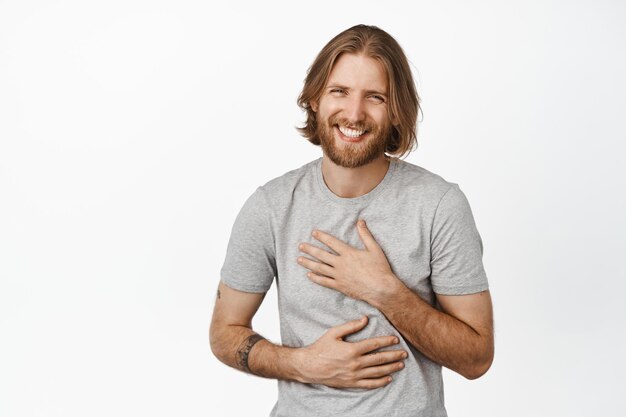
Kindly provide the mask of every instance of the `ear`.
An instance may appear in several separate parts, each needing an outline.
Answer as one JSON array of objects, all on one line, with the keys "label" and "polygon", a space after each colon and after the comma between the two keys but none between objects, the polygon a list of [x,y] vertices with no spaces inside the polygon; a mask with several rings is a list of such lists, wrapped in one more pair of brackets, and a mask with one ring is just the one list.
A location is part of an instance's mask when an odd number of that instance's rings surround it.
[{"label": "ear", "polygon": [[317,112],[318,110],[318,105],[317,101],[313,101],[313,100],[309,103],[311,110],[312,108],[313,112]]}]

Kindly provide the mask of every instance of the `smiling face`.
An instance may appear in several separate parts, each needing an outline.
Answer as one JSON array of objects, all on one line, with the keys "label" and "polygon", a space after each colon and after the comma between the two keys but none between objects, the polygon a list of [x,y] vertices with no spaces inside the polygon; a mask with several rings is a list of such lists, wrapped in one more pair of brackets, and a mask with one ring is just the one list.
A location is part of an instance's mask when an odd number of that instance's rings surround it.
[{"label": "smiling face", "polygon": [[387,141],[392,131],[387,108],[388,94],[387,77],[384,69],[378,61],[361,54],[344,53],[336,61],[331,72],[326,86],[318,102],[312,102],[311,107],[316,113],[318,135],[323,152],[334,164],[348,168],[355,168],[367,164],[384,155]]}]

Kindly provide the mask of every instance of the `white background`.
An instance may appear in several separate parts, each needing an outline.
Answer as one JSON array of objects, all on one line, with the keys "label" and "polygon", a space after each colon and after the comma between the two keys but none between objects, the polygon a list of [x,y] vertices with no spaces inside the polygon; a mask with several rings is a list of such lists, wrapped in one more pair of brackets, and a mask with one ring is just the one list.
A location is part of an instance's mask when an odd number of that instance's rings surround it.
[{"label": "white background", "polygon": [[[489,373],[472,382],[444,369],[446,404],[450,416],[619,416],[626,407],[624,343],[626,316],[625,128],[626,94],[626,5],[619,1],[443,2],[346,1],[285,3],[233,2],[225,6],[206,1],[124,1],[96,2],[64,1],[0,1],[0,416],[267,416],[276,399],[276,382],[246,375],[220,364],[210,352],[207,333],[221,267],[233,221],[246,198],[260,185],[320,156],[322,151],[299,136],[294,128],[304,120],[296,102],[307,69],[322,46],[336,34],[357,23],[376,24],[397,38],[412,63],[425,114],[419,125],[419,148],[406,159],[459,184],[469,199],[484,245],[484,260],[494,303],[497,355]],[[255,329],[273,341],[280,342],[274,286],[253,322]]]}]

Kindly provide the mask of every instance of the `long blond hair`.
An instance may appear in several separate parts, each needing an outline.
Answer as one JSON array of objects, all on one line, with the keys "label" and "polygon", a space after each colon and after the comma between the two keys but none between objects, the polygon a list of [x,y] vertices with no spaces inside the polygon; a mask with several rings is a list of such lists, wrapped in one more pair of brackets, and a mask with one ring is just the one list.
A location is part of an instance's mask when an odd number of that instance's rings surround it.
[{"label": "long blond hair", "polygon": [[388,112],[390,121],[396,120],[384,151],[394,157],[401,157],[411,152],[413,147],[417,148],[417,113],[421,111],[420,102],[407,58],[397,41],[389,34],[376,26],[356,25],[342,32],[329,41],[319,53],[308,70],[303,89],[298,98],[297,105],[307,113],[307,119],[304,126],[296,129],[314,145],[320,145],[320,140],[317,136],[317,124],[316,115],[309,103],[319,101],[327,82],[334,64],[342,53],[363,54],[380,62],[386,71],[389,88]]}]

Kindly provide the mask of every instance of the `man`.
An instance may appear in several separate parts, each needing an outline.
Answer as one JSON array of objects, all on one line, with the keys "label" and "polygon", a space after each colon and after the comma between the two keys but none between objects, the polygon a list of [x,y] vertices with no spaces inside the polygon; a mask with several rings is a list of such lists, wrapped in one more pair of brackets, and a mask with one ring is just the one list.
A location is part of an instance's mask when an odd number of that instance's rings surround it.
[{"label": "man", "polygon": [[[470,379],[478,378],[490,368],[494,352],[491,298],[482,261],[483,246],[467,200],[458,185],[396,157],[409,152],[414,143],[419,100],[405,55],[395,39],[377,27],[359,25],[340,33],[323,48],[310,68],[299,101],[308,118],[301,132],[309,141],[322,147],[323,157],[261,185],[246,201],[233,225],[210,328],[211,347],[215,355],[226,364],[249,373],[278,380],[279,396],[270,416],[445,416],[441,366],[447,367]],[[275,277],[277,285],[282,345],[275,345],[252,330],[251,321]]]}]

